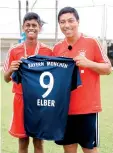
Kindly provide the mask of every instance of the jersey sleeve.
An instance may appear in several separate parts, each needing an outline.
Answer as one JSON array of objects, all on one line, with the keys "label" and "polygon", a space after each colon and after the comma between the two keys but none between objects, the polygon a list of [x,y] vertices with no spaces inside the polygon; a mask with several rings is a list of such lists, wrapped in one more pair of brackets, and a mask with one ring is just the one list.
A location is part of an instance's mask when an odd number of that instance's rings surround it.
[{"label": "jersey sleeve", "polygon": [[110,65],[110,62],[105,52],[104,51],[104,50],[100,44],[96,39],[94,42],[94,47],[95,45],[94,50],[94,58],[95,62],[102,63],[109,63]]},{"label": "jersey sleeve", "polygon": [[61,51],[64,50],[64,46],[62,42],[64,41],[61,41],[59,42],[56,44],[55,43],[55,47],[54,45],[52,52],[53,50],[53,56],[57,57],[60,56],[61,56],[60,49]]},{"label": "jersey sleeve", "polygon": [[10,66],[12,61],[14,60],[13,49],[12,48],[10,49],[9,50],[7,54],[6,59],[3,66],[3,72],[7,72]]},{"label": "jersey sleeve", "polygon": [[56,57],[57,55],[57,47],[55,45],[52,51],[53,54],[52,55]]},{"label": "jersey sleeve", "polygon": [[52,49],[48,46],[42,43],[41,42],[40,50],[39,51],[40,55],[47,56],[52,56]]},{"label": "jersey sleeve", "polygon": [[14,72],[13,71],[12,77],[11,75],[12,80],[18,84],[21,83],[21,74],[19,70],[18,70]]},{"label": "jersey sleeve", "polygon": [[72,79],[71,91],[72,91],[82,84],[79,70],[78,66],[75,65],[73,72]]},{"label": "jersey sleeve", "polygon": [[52,56],[52,49],[48,48],[47,47],[45,51],[47,52],[43,55]]}]

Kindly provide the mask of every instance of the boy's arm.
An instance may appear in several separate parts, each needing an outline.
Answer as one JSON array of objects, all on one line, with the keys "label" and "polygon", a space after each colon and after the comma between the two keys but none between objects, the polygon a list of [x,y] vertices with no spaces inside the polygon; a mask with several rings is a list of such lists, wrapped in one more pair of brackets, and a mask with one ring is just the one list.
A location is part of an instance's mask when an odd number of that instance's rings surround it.
[{"label": "boy's arm", "polygon": [[22,61],[18,60],[14,60],[16,61],[12,61],[10,66],[8,70],[5,72],[4,73],[4,79],[7,83],[11,81],[11,76],[14,71],[18,70],[18,69],[20,65],[21,62],[22,64]]},{"label": "boy's arm", "polygon": [[16,69],[17,71],[21,62],[20,60],[16,60],[15,57],[15,48],[11,48],[11,50],[10,48],[7,54],[6,59],[4,63],[3,69],[4,75],[4,79],[7,83],[11,81],[11,76],[12,74]]}]

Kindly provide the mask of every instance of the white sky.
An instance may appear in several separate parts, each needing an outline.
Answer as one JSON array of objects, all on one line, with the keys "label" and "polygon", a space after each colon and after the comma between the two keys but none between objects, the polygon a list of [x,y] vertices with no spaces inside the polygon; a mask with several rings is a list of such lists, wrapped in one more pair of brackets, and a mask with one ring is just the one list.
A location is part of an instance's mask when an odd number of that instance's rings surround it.
[{"label": "white sky", "polygon": [[[76,8],[79,14],[80,18],[80,31],[89,35],[98,37],[98,36],[102,37],[106,37],[113,40],[113,21],[112,17],[113,13],[113,0],[58,0],[58,10],[66,6],[71,6]],[[19,37],[19,33],[18,6],[18,0],[0,0],[0,37]],[[42,31],[40,35],[40,37],[55,37],[55,0],[37,0],[37,4],[36,2],[34,9],[33,10],[31,10],[39,14],[40,16],[47,24],[45,24]],[[22,19],[25,14],[25,4],[26,0],[21,0],[22,6],[23,10],[21,11]],[[29,7],[30,9],[35,1],[36,0],[29,0]],[[106,4],[107,10],[107,14],[108,15],[104,16],[104,4]],[[60,30],[58,30],[59,35],[57,36],[62,36]],[[104,21],[104,17],[106,17],[105,19]],[[95,6],[92,5],[95,4]]]}]

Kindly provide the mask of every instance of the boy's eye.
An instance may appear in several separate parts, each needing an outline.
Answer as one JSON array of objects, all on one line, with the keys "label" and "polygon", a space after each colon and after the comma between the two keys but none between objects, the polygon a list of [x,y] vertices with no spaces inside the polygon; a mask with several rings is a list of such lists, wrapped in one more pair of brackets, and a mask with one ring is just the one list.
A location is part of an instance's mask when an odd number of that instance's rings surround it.
[{"label": "boy's eye", "polygon": [[36,24],[32,24],[32,27],[36,28],[34,27],[38,26]]},{"label": "boy's eye", "polygon": [[30,27],[29,23],[28,25],[27,23],[26,27]]},{"label": "boy's eye", "polygon": [[30,27],[36,28],[38,26],[35,24],[30,24],[32,25],[28,24],[25,26],[29,28]]}]

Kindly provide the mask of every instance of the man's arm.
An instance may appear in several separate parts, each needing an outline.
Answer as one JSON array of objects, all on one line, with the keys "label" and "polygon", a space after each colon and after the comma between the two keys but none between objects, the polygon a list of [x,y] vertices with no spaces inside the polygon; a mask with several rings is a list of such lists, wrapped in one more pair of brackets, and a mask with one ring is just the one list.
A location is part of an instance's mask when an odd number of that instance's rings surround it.
[{"label": "man's arm", "polygon": [[90,60],[83,56],[76,56],[74,59],[75,62],[76,60],[76,65],[80,67],[88,68],[102,75],[106,75],[111,73],[112,70],[111,65],[112,64],[106,63],[98,63]]},{"label": "man's arm", "polygon": [[101,75],[107,75],[111,73],[112,69],[110,64],[106,63],[98,63],[91,61],[89,61],[89,68],[98,73]]}]

